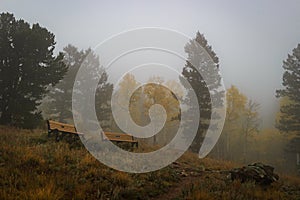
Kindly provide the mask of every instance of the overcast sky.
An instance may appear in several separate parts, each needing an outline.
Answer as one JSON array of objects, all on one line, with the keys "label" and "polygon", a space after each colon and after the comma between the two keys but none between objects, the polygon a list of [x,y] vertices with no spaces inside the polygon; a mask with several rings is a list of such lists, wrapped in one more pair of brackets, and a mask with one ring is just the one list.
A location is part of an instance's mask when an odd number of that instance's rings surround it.
[{"label": "overcast sky", "polygon": [[300,0],[261,0],[203,1],[191,0],[187,1],[159,0],[98,1],[52,1],[41,0],[37,1],[29,0],[25,1],[15,0],[0,0],[0,12],[12,12],[16,18],[22,18],[31,23],[38,22],[56,35],[57,49],[60,50],[69,43],[81,48],[93,47],[100,42],[113,35],[126,30],[141,27],[160,27],[173,29],[193,37],[198,30],[205,35],[220,59],[220,67],[227,89],[232,83],[250,98],[260,103],[262,115],[265,123],[269,123],[274,120],[273,111],[278,107],[275,97],[275,90],[281,87],[282,73],[282,62],[296,45],[300,42]]}]

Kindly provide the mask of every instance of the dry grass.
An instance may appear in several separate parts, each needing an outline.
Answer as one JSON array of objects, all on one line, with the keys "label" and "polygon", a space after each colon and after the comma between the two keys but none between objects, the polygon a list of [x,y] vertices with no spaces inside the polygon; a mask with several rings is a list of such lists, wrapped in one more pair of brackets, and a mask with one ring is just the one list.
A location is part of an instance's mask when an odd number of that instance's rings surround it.
[{"label": "dry grass", "polygon": [[[99,162],[85,150],[82,146],[69,143],[65,141],[57,142],[53,139],[48,138],[45,130],[36,130],[32,131],[0,126],[0,199],[31,199],[35,200],[42,199],[130,199],[159,199],[163,194],[167,194],[173,191],[179,191],[178,194],[172,194],[179,199],[300,199],[298,195],[300,190],[300,179],[294,177],[282,176],[283,181],[269,188],[260,188],[252,183],[242,184],[238,182],[230,182],[220,175],[209,173],[204,173],[198,177],[182,177],[180,172],[184,169],[189,169],[192,171],[202,171],[206,169],[221,170],[230,169],[237,166],[233,163],[223,161],[219,161],[208,158],[200,160],[195,154],[189,153],[184,154],[177,162],[180,163],[180,168],[175,168],[170,166],[155,172],[143,174],[130,174],[117,171],[107,167]],[[143,151],[151,149],[145,146],[134,151]],[[172,190],[177,186],[180,190]]]},{"label": "dry grass", "polygon": [[0,131],[0,199],[108,199],[132,199],[146,198],[151,196],[158,195],[166,191],[167,187],[176,181],[170,174],[174,172],[169,169],[145,174],[130,174],[114,170],[103,165],[87,152],[84,147],[67,143],[66,141],[56,142],[54,139],[48,138],[45,130],[37,130],[31,131],[1,126]]},{"label": "dry grass", "polygon": [[209,177],[207,181],[200,180],[195,183],[189,185],[182,190],[182,199],[197,199],[210,200],[214,199],[233,200],[254,200],[258,199],[260,200],[264,200],[295,199],[299,198],[296,196],[290,196],[292,195],[287,196],[284,192],[279,189],[279,185],[274,184],[271,187],[265,188],[258,186],[251,182],[243,183],[236,181],[231,182],[221,181],[213,177]]}]

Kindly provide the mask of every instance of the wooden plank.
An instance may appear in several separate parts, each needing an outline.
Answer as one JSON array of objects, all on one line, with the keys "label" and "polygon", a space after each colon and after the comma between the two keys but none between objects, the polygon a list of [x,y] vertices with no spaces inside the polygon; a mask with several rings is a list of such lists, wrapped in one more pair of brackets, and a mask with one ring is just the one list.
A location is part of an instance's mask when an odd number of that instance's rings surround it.
[{"label": "wooden plank", "polygon": [[59,122],[54,121],[52,120],[48,120],[49,127],[47,127],[51,130],[57,130],[61,132],[70,133],[74,134],[83,135],[83,133],[81,133],[77,132],[77,131],[74,125],[67,124]]},{"label": "wooden plank", "polygon": [[103,139],[107,139],[113,141],[117,141],[128,142],[137,143],[137,140],[134,140],[133,136],[127,134],[119,133],[108,132],[104,132],[104,137],[107,137]]}]

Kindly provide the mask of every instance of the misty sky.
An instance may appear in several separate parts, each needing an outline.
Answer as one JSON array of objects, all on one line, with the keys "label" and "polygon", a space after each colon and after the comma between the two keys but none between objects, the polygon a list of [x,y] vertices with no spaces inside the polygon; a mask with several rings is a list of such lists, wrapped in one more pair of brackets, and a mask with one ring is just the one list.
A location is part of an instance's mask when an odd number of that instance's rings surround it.
[{"label": "misty sky", "polygon": [[275,90],[281,87],[282,73],[282,62],[296,45],[300,42],[300,0],[258,0],[248,1],[244,0],[224,1],[198,1],[194,0],[186,1],[157,0],[153,1],[138,0],[118,1],[49,1],[41,0],[37,1],[29,0],[25,1],[13,0],[0,0],[0,12],[12,12],[16,18],[22,18],[31,23],[38,22],[56,35],[57,49],[60,50],[69,43],[81,48],[95,47],[98,43],[113,35],[126,30],[141,27],[162,27],[177,30],[193,38],[198,30],[205,35],[220,59],[220,67],[227,89],[232,83],[250,98],[260,103],[262,116],[265,124],[273,123],[274,113],[278,106],[275,96]]}]

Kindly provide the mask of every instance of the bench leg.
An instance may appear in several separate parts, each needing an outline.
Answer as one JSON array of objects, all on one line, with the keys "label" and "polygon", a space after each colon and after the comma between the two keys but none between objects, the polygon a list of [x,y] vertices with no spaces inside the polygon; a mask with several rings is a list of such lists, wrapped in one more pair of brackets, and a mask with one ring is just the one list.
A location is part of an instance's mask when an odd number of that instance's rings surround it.
[{"label": "bench leg", "polygon": [[58,132],[56,135],[56,142],[59,142],[60,138],[60,136]]},{"label": "bench leg", "polygon": [[58,130],[54,130],[55,137],[57,142],[60,140],[60,135]]}]

